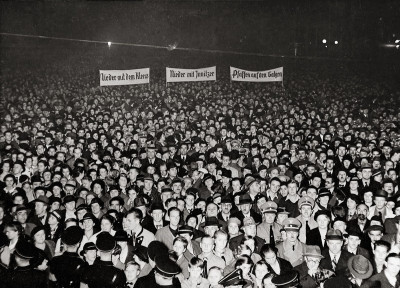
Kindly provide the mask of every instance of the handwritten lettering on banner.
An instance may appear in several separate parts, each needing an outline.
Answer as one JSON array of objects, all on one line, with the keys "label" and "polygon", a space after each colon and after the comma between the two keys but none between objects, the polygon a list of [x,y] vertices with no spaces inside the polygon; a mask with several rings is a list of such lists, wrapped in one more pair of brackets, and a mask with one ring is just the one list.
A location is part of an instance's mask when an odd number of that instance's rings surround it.
[{"label": "handwritten lettering on banner", "polygon": [[150,68],[142,68],[144,69],[121,70],[100,70],[100,86],[108,86],[125,85],[148,84],[150,80]]},{"label": "handwritten lettering on banner", "polygon": [[212,66],[214,67],[201,68],[197,69],[188,69],[170,68],[166,67],[166,81],[169,82],[186,82],[209,81],[216,81],[216,66]]},{"label": "handwritten lettering on banner", "polygon": [[233,67],[230,67],[230,69],[231,81],[254,82],[268,82],[283,81],[283,67],[280,67],[275,69],[263,71],[248,71]]}]

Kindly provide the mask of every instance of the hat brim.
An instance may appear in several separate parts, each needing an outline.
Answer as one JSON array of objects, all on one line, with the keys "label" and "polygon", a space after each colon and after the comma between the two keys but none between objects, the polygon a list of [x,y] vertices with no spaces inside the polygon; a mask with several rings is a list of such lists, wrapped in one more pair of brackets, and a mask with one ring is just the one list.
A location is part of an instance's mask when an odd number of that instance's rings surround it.
[{"label": "hat brim", "polygon": [[334,235],[332,236],[328,236],[327,235],[326,240],[339,240],[343,241],[344,240],[343,236],[341,236],[343,237]]},{"label": "hat brim", "polygon": [[310,254],[308,254],[306,253],[302,255],[304,256],[318,258],[322,259],[325,258],[325,257],[320,254],[316,254],[308,253]]},{"label": "hat brim", "polygon": [[373,266],[369,260],[368,261],[368,269],[366,273],[362,274],[359,273],[355,270],[354,269],[352,265],[352,260],[353,262],[354,257],[351,257],[348,261],[348,265],[347,265],[351,274],[356,278],[361,279],[367,279],[371,277],[373,273]]}]

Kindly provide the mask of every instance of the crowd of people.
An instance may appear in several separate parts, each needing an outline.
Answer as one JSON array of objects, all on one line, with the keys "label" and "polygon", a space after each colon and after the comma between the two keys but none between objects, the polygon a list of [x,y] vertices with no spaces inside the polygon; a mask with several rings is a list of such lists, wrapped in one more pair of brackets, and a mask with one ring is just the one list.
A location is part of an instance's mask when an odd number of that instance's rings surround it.
[{"label": "crowd of people", "polygon": [[339,75],[340,81],[313,73],[298,75],[281,84],[232,83],[225,79],[209,82],[165,84],[161,79],[148,85],[99,87],[97,78],[89,73],[87,77],[57,68],[53,71],[50,64],[45,73],[10,71],[1,75],[2,108],[0,133],[0,287],[147,287],[217,288],[222,287],[301,287],[306,288],[329,287],[400,288],[400,211],[399,190],[400,128],[399,91],[390,86],[349,75]]}]

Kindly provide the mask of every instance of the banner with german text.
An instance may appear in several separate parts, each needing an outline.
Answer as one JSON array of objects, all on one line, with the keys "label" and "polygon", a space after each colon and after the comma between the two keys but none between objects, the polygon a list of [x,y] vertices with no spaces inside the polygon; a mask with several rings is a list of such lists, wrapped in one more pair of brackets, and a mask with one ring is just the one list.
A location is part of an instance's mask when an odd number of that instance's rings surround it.
[{"label": "banner with german text", "polygon": [[248,71],[233,67],[230,67],[230,71],[231,81],[254,82],[268,82],[283,81],[283,67],[280,67],[275,69],[263,71]]},{"label": "banner with german text", "polygon": [[214,67],[201,68],[197,69],[187,69],[171,68],[167,67],[166,70],[166,82],[186,82],[209,81],[216,81],[216,66],[212,66]]},{"label": "banner with german text", "polygon": [[150,80],[150,68],[142,68],[144,69],[122,70],[100,70],[100,86],[108,86],[125,85],[148,84]]}]

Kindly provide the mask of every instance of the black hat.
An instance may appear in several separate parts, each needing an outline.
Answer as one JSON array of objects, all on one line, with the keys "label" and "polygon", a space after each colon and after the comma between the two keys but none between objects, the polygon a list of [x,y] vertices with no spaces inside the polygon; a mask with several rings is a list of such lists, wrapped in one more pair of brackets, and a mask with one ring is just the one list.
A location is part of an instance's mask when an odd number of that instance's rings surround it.
[{"label": "black hat", "polygon": [[290,270],[290,271],[285,272],[272,278],[272,283],[278,288],[286,288],[297,287],[299,284],[299,277],[298,272],[294,270]]},{"label": "black hat", "polygon": [[129,239],[127,232],[123,230],[120,230],[116,231],[116,232],[114,236],[115,241],[120,242],[127,242]]},{"label": "black hat", "polygon": [[85,243],[85,244],[81,252],[80,253],[81,256],[83,256],[86,251],[91,250],[97,250],[96,245],[92,242],[89,242]]},{"label": "black hat", "polygon": [[225,195],[227,196],[223,196],[221,200],[221,204],[224,203],[228,203],[233,204],[233,200],[231,196],[229,195]]},{"label": "black hat", "polygon": [[325,215],[330,221],[331,219],[331,212],[329,210],[323,209],[325,210],[318,210],[314,215],[314,220],[318,220],[316,219],[321,215]]},{"label": "black hat", "polygon": [[88,211],[91,209],[87,206],[89,205],[84,204],[80,204],[77,208],[76,206],[76,212],[81,211],[79,210],[84,210]]},{"label": "black hat", "polygon": [[45,227],[43,226],[37,226],[33,228],[30,235],[32,239],[33,237],[34,239],[35,234],[42,230],[45,231]]},{"label": "black hat", "polygon": [[62,215],[61,210],[55,210],[50,212],[48,212],[52,215],[60,222],[61,222],[63,218],[63,213]]},{"label": "black hat", "polygon": [[160,254],[168,255],[168,248],[164,243],[155,240],[151,242],[150,243],[148,246],[148,258],[154,261],[156,255],[162,255]]},{"label": "black hat", "polygon": [[110,233],[106,232],[102,232],[98,234],[96,242],[96,246],[99,251],[106,252],[111,252],[116,246],[116,242],[114,238]]},{"label": "black hat", "polygon": [[218,283],[219,284],[225,287],[230,286],[238,286],[243,285],[247,282],[243,279],[242,274],[242,270],[240,269],[236,269],[221,279]]},{"label": "black hat", "polygon": [[22,241],[18,241],[16,245],[14,255],[27,260],[33,259],[37,254],[37,250],[35,246],[31,243],[24,240],[20,240]]},{"label": "black hat", "polygon": [[135,255],[141,260],[147,263],[149,262],[148,252],[148,248],[141,245],[138,245],[137,247],[136,245],[133,251],[133,255]]},{"label": "black hat", "polygon": [[80,221],[81,222],[82,222],[89,219],[93,221],[94,222],[96,222],[97,218],[91,213],[86,213]]},{"label": "black hat", "polygon": [[164,211],[165,210],[163,204],[158,202],[156,202],[152,204],[150,209],[150,213],[151,213],[155,210],[160,210]]},{"label": "black hat", "polygon": [[331,197],[332,195],[330,191],[328,190],[330,189],[325,188],[321,188],[320,190],[319,188],[318,194],[318,198],[325,197],[323,196],[327,196]]},{"label": "black hat", "polygon": [[72,202],[76,202],[76,197],[72,195],[68,195],[64,197],[63,201],[63,205],[65,205],[67,203]]},{"label": "black hat", "polygon": [[181,273],[181,269],[176,262],[172,261],[168,256],[169,255],[157,255],[154,260],[155,264],[155,269],[156,273],[168,278],[171,278],[180,273]]},{"label": "black hat", "polygon": [[104,203],[100,198],[96,197],[97,198],[93,198],[91,201],[90,205],[97,204],[95,203],[100,204],[98,205],[102,208],[104,207]]},{"label": "black hat", "polygon": [[178,232],[176,233],[180,234],[184,234],[189,233],[187,234],[193,235],[194,231],[194,228],[188,225],[184,225],[178,228]]},{"label": "black hat", "polygon": [[387,197],[388,199],[388,193],[386,191],[382,190],[377,190],[374,194],[375,199],[377,197],[382,197],[386,199]]},{"label": "black hat", "polygon": [[246,193],[246,194],[243,195],[239,197],[239,205],[248,204],[252,204],[252,201],[250,195]]},{"label": "black hat", "polygon": [[62,234],[61,239],[64,244],[72,246],[78,244],[82,239],[84,234],[82,229],[78,226],[71,226],[67,228],[66,228],[64,232]]}]

